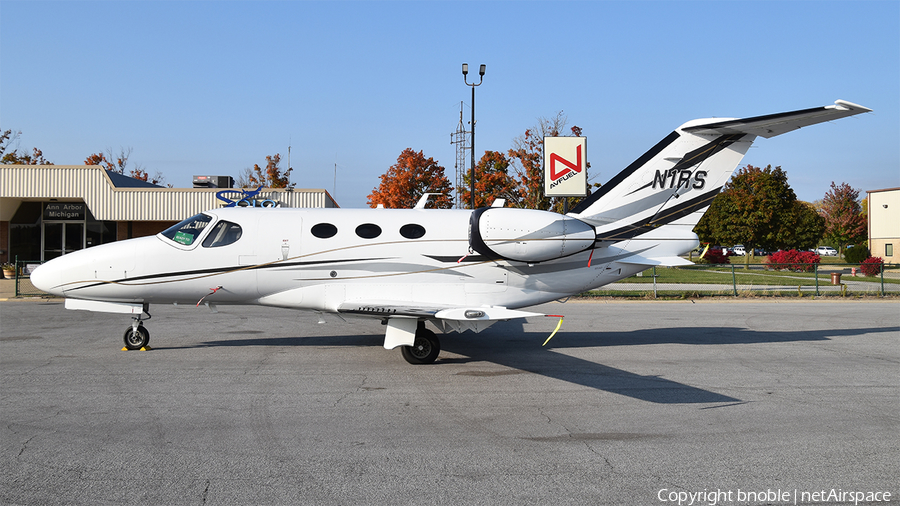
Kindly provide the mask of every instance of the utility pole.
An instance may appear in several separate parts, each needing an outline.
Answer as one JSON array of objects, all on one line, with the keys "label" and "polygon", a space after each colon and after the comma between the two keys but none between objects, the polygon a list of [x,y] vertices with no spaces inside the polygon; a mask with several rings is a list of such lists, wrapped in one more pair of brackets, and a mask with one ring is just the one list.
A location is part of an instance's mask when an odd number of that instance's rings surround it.
[{"label": "utility pole", "polygon": [[486,67],[485,63],[480,65],[479,74],[480,78],[477,84],[473,83],[471,84],[467,82],[468,64],[463,62],[462,69],[465,84],[472,87],[471,110],[471,176],[470,182],[471,202],[471,209],[475,209],[475,125],[475,87],[481,86]]}]

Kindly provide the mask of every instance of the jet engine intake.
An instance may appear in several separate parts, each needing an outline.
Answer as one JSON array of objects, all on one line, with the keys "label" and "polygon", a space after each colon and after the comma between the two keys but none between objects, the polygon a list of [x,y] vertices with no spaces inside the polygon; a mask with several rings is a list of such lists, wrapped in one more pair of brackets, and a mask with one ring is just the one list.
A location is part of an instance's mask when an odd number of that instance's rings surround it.
[{"label": "jet engine intake", "polygon": [[568,256],[591,248],[596,238],[595,229],[590,225],[577,219],[549,211],[511,208],[481,208],[472,213],[469,225],[469,243],[472,250],[488,258],[525,262],[540,262]]}]

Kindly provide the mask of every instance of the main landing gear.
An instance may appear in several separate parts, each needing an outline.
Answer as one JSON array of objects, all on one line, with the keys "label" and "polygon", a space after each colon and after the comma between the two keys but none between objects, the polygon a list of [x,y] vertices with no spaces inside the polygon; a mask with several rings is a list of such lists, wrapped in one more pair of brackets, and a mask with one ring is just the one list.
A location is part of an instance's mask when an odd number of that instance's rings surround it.
[{"label": "main landing gear", "polygon": [[[143,321],[140,315],[132,317],[132,325],[125,331],[124,338],[125,349],[130,350],[139,350],[143,349],[150,350],[149,345],[150,333],[143,325]],[[148,319],[152,317],[148,312]]]},{"label": "main landing gear", "polygon": [[440,343],[435,333],[425,327],[425,321],[419,321],[415,335],[413,346],[401,346],[401,352],[404,359],[411,364],[429,364],[434,362],[437,358],[440,352]]}]

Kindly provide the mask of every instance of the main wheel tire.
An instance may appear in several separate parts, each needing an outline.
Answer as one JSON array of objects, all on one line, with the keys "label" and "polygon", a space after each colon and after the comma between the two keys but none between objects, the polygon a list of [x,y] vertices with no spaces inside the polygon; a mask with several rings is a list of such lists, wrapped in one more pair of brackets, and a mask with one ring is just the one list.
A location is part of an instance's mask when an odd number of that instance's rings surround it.
[{"label": "main wheel tire", "polygon": [[149,331],[140,323],[137,328],[132,327],[128,327],[124,335],[124,339],[125,347],[129,350],[138,350],[148,345],[150,337]]},{"label": "main wheel tire", "polygon": [[423,326],[418,329],[412,346],[402,346],[401,352],[405,360],[411,364],[429,364],[434,362],[437,358],[440,352],[440,343],[438,338],[432,331],[427,329]]}]

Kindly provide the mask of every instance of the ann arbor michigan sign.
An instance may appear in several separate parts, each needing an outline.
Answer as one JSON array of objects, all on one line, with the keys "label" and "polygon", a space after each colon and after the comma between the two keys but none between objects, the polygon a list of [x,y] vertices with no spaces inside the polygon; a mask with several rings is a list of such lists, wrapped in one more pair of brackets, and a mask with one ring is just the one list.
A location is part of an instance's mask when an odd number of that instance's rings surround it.
[{"label": "ann arbor michigan sign", "polygon": [[84,203],[68,202],[50,202],[45,204],[43,215],[43,220],[77,220],[81,221],[85,220],[86,205]]}]

